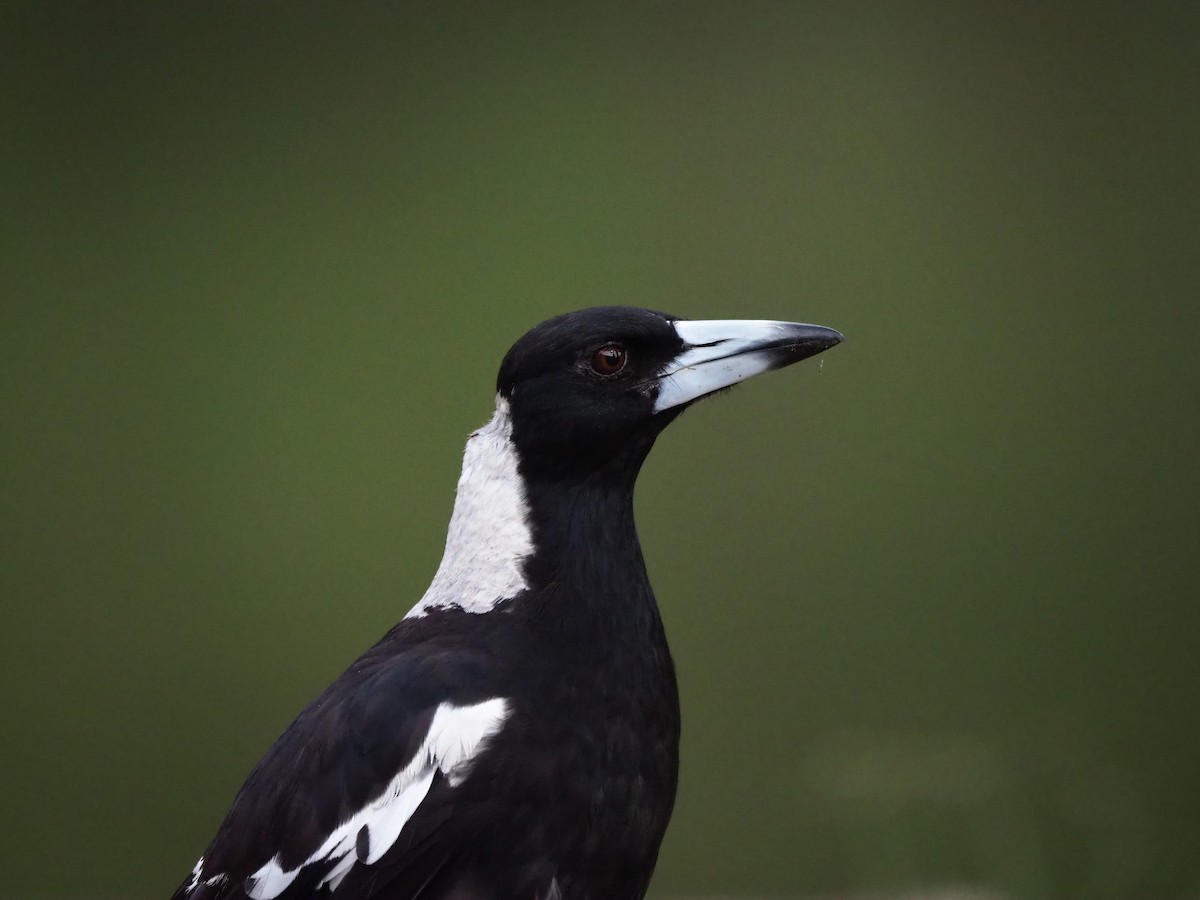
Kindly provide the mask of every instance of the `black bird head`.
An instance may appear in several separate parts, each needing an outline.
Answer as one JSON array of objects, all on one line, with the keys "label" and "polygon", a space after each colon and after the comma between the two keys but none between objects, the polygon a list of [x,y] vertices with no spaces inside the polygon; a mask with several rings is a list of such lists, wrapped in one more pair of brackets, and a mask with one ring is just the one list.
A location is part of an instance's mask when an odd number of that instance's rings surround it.
[{"label": "black bird head", "polygon": [[839,332],[822,326],[759,320],[693,321],[642,308],[613,306],[593,308],[557,316],[534,327],[511,348],[501,365],[497,385],[499,395],[511,406],[514,441],[527,472],[533,468],[542,476],[572,478],[603,472],[635,475],[659,432],[694,401],[754,376],[808,358],[844,340]]}]

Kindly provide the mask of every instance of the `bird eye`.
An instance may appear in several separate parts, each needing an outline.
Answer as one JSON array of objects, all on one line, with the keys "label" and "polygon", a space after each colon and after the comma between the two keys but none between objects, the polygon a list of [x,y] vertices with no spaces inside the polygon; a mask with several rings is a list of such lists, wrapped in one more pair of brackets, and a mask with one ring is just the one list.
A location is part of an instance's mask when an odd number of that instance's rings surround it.
[{"label": "bird eye", "polygon": [[619,374],[626,367],[628,355],[626,350],[622,345],[614,343],[608,343],[597,349],[590,358],[590,366],[593,372],[600,376],[609,377]]}]

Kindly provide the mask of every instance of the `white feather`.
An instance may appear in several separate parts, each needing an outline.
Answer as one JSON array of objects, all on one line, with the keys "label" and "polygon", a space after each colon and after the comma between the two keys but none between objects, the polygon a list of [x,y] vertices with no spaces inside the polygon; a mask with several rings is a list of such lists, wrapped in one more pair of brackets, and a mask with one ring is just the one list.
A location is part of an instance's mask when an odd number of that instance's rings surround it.
[{"label": "white feather", "polygon": [[190,874],[189,882],[185,889],[186,893],[191,893],[196,887],[203,869],[204,857],[202,856],[195,865]]},{"label": "white feather", "polygon": [[468,439],[442,561],[428,590],[406,617],[421,617],[432,609],[458,607],[473,614],[491,611],[499,601],[513,597],[527,587],[521,563],[534,549],[523,480],[518,469],[518,456],[512,441],[512,425],[507,401],[497,395],[494,417]]},{"label": "white feather", "polygon": [[224,873],[218,873],[205,879],[201,880],[202,873],[205,859],[201,857],[196,864],[190,874],[189,881],[184,890],[185,893],[190,894],[202,883],[207,886],[214,886],[225,880],[226,876]]},{"label": "white feather", "polygon": [[335,891],[352,868],[357,860],[356,856],[352,853],[346,853],[326,875],[322,880],[321,884],[327,885],[330,891]]},{"label": "white feather", "polygon": [[[335,865],[322,878],[320,884],[335,890],[356,863],[374,864],[392,847],[405,825],[427,794],[437,771],[442,771],[451,787],[459,785],[484,742],[499,731],[508,716],[508,702],[502,698],[495,698],[478,704],[460,707],[444,702],[436,710],[424,741],[412,759],[376,797],[332,831],[317,850],[295,868],[285,870],[278,854],[248,878],[247,893],[254,900],[272,900],[289,887],[303,868],[317,862],[335,860]],[[357,852],[358,835],[365,826],[367,830],[367,856],[361,860]],[[199,876],[202,860],[192,874],[195,879]]]}]

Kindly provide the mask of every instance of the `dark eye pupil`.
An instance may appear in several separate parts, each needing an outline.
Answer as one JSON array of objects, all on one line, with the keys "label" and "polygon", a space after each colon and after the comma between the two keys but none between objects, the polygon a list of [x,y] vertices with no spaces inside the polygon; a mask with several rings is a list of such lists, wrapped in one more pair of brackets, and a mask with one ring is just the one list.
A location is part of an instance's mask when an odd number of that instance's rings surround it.
[{"label": "dark eye pupil", "polygon": [[618,373],[624,368],[627,356],[624,348],[616,344],[607,344],[596,350],[591,359],[591,368],[600,375],[613,375]]}]

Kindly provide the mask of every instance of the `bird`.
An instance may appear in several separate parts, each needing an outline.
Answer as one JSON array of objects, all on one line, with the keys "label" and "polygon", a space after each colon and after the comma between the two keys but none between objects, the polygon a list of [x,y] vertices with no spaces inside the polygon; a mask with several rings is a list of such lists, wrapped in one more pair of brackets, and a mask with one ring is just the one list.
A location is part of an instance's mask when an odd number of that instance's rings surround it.
[{"label": "bird", "polygon": [[694,320],[633,306],[607,306],[558,315],[529,330],[505,355],[497,377],[494,415],[467,439],[442,560],[420,602],[301,712],[250,772],[209,846],[172,897],[176,900],[298,900],[319,897],[391,900],[638,900],[647,890],[675,801],[679,769],[680,713],[676,674],[635,527],[632,496],[639,471],[660,432],[693,403],[751,377],[801,361],[843,341],[841,333],[828,327],[770,320]]}]

